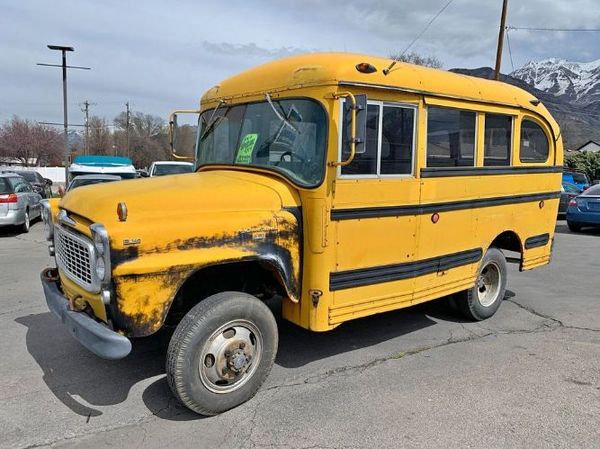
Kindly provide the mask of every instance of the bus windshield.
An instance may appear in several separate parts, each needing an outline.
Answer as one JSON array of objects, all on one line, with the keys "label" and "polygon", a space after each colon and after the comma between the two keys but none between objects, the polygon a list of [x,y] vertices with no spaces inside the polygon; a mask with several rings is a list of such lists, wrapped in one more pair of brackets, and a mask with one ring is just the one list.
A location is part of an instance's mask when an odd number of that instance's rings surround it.
[{"label": "bus windshield", "polygon": [[266,168],[279,172],[298,185],[305,187],[314,187],[322,181],[325,163],[327,120],[323,107],[317,101],[306,99],[289,99],[279,100],[268,98],[263,102],[218,107],[204,112],[200,115],[199,124],[197,154],[198,165],[221,164]]}]

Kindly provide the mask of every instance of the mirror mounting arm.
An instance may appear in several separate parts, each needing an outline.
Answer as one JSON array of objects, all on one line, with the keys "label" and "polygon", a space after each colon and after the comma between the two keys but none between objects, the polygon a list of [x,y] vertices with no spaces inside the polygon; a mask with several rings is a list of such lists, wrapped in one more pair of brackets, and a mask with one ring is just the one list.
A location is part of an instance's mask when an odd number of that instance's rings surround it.
[{"label": "mirror mounting arm", "polygon": [[356,120],[357,112],[361,107],[357,103],[355,96],[351,92],[347,91],[341,91],[343,92],[334,93],[333,96],[334,99],[345,98],[349,99],[351,103],[351,128],[350,149],[350,154],[347,160],[343,161],[333,161],[329,162],[329,166],[339,166],[343,167],[348,165],[352,163],[355,157],[356,153],[356,145],[363,142],[356,137]]},{"label": "mirror mounting arm", "polygon": [[174,129],[176,125],[177,121],[177,114],[200,114],[201,110],[199,109],[195,110],[187,109],[182,110],[176,110],[171,113],[169,117],[169,141],[171,149],[172,155],[175,159],[184,160],[195,160],[195,157],[183,156],[177,154],[174,144]]}]

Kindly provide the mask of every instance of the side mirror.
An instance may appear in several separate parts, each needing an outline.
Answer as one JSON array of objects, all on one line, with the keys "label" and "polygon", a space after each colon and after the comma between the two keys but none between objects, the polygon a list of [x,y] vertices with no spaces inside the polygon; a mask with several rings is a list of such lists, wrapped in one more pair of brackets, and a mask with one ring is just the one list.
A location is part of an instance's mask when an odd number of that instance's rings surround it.
[{"label": "side mirror", "polygon": [[44,180],[46,184],[46,185],[51,186],[53,185],[53,181],[52,180],[48,178],[44,178]]},{"label": "side mirror", "polygon": [[140,177],[149,177],[149,173],[145,170],[141,170],[140,173],[139,171]]},{"label": "side mirror", "polygon": [[[197,132],[197,117],[200,112],[199,110],[177,110],[170,115],[169,122],[169,141],[172,154],[175,159],[188,160],[195,161],[195,143]],[[195,120],[181,125],[178,122],[178,114],[191,114],[196,115]]]},{"label": "side mirror", "polygon": [[[343,124],[347,134],[345,137],[347,142],[351,143],[353,138],[354,138],[355,148],[355,154],[364,154],[366,150],[367,106],[367,95],[354,95],[354,104],[347,98],[344,102],[344,109],[343,114],[344,120]],[[355,126],[354,137],[352,136],[352,112],[354,108],[355,113],[354,120]]]}]

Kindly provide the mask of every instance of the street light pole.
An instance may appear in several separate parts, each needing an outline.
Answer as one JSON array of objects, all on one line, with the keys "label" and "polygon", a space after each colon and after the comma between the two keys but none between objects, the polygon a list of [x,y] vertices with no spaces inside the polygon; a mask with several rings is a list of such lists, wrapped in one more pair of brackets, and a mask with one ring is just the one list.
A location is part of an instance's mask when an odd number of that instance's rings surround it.
[{"label": "street light pole", "polygon": [[56,67],[62,67],[63,97],[63,111],[64,119],[63,123],[64,129],[64,136],[65,146],[64,155],[65,177],[65,181],[67,181],[68,174],[69,158],[68,135],[68,115],[67,92],[67,68],[90,70],[91,69],[88,67],[67,66],[66,59],[66,52],[74,52],[74,47],[52,45],[46,45],[51,50],[61,51],[62,55],[62,65],[50,64],[46,64],[38,63],[37,65]]}]

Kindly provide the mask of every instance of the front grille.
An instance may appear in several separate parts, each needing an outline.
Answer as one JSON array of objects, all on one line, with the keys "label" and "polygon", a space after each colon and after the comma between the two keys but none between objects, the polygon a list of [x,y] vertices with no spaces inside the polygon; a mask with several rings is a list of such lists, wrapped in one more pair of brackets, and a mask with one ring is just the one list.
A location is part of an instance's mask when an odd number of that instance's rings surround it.
[{"label": "front grille", "polygon": [[55,251],[57,264],[62,271],[72,280],[79,285],[87,290],[92,291],[96,291],[94,279],[92,263],[93,259],[93,244],[87,238],[78,235],[59,226],[55,226]]}]

